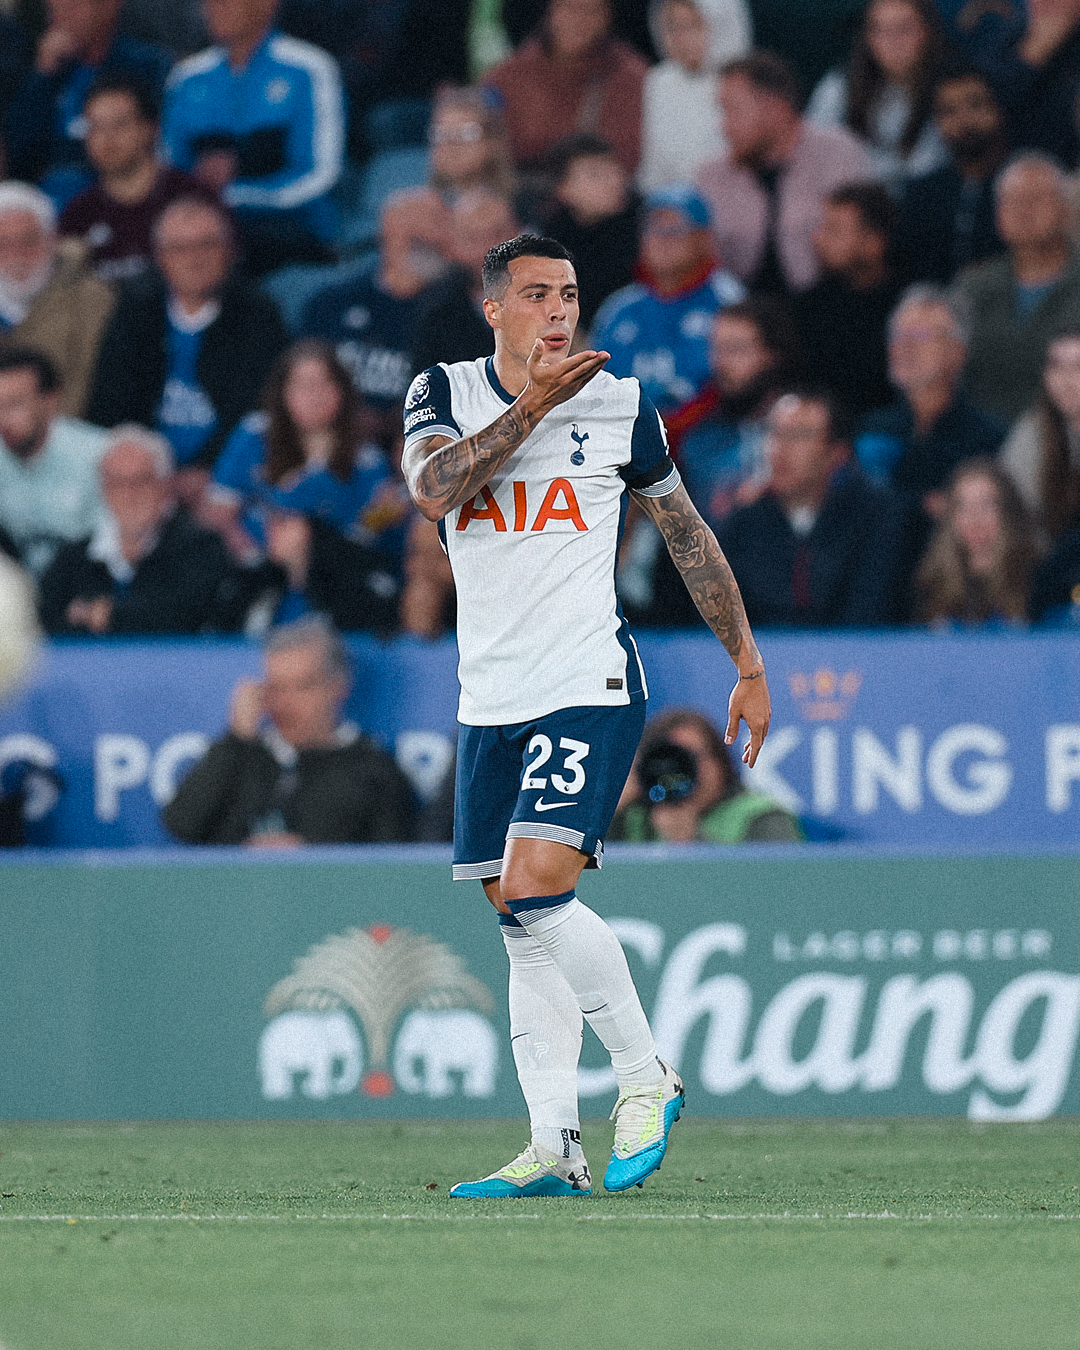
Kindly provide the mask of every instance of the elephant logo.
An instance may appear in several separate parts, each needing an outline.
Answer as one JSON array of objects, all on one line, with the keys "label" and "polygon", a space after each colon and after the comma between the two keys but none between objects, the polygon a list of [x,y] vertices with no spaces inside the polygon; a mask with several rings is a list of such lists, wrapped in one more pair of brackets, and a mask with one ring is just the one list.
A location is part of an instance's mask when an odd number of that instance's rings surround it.
[{"label": "elephant logo", "polygon": [[[430,937],[388,924],[329,936],[295,961],[293,971],[272,988],[263,1007],[270,1020],[259,1042],[259,1069],[264,1097],[275,1101],[292,1097],[294,1075],[302,1075],[301,1090],[308,1098],[323,1099],[359,1089],[372,1098],[391,1096],[397,1087],[434,1097],[449,1096],[456,1086],[449,1074],[460,1073],[465,1096],[489,1096],[494,1090],[498,1055],[496,1038],[486,1016],[495,1006],[488,988],[468,972],[460,956]],[[391,1041],[400,1023],[393,1068],[390,1072]],[[351,1012],[363,1030],[368,1062],[364,1073],[364,1048]]]}]

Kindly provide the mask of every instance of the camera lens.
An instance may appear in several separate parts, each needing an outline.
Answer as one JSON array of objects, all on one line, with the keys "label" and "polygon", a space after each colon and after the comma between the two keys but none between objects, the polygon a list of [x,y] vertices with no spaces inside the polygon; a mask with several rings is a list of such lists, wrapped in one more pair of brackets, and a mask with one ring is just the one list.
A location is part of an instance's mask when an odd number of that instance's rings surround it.
[{"label": "camera lens", "polygon": [[638,772],[642,786],[650,802],[654,804],[673,804],[683,801],[693,793],[697,780],[697,764],[695,756],[687,749],[672,742],[661,742],[651,748],[641,759]]}]

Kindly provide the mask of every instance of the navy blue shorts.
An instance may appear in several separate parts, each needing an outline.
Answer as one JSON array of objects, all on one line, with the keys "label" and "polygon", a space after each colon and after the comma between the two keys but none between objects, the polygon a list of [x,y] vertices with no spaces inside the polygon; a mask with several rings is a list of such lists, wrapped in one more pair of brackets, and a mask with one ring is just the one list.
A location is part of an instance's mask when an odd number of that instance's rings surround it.
[{"label": "navy blue shorts", "polygon": [[489,879],[501,875],[505,840],[516,837],[544,838],[568,845],[589,855],[587,866],[600,867],[603,852],[602,838],[611,821],[627,779],[645,722],[646,704],[642,701],[620,706],[588,706],[563,709],[525,723],[503,726],[460,726],[456,775],[453,879]]}]

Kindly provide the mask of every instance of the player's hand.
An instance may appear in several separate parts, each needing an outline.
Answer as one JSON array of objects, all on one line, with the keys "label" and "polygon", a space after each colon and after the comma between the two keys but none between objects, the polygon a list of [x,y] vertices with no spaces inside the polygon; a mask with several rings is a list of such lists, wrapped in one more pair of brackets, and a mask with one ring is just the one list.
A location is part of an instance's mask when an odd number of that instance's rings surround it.
[{"label": "player's hand", "polygon": [[724,744],[733,745],[737,737],[740,721],[745,721],[750,733],[750,738],[742,754],[742,761],[753,768],[768,731],[771,717],[771,705],[766,677],[763,671],[753,678],[740,678],[732,691],[729,701],[729,715]]},{"label": "player's hand", "polygon": [[249,679],[241,679],[234,688],[230,705],[229,726],[234,735],[244,740],[255,740],[264,710],[264,703],[262,687],[259,682]]},{"label": "player's hand", "polygon": [[529,382],[523,396],[533,407],[538,416],[542,416],[555,407],[576,395],[602,368],[610,358],[610,353],[587,350],[563,359],[545,360],[546,350],[543,339],[537,339],[527,362]]}]

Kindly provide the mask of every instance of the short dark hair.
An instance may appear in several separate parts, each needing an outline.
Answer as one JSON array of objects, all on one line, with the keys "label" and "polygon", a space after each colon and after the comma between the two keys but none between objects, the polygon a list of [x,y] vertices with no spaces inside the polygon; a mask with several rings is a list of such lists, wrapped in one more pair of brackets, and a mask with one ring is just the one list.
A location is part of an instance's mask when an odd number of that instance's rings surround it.
[{"label": "short dark hair", "polygon": [[768,50],[755,50],[742,57],[727,62],[721,69],[721,76],[741,76],[759,91],[781,98],[794,109],[798,109],[803,98],[799,80],[791,66],[779,56]]},{"label": "short dark hair", "polygon": [[777,402],[784,398],[794,398],[800,401],[815,404],[823,408],[827,415],[827,434],[831,442],[851,443],[852,425],[850,415],[843,404],[829,387],[821,384],[810,382],[795,382],[779,388],[777,392]]},{"label": "short dark hair", "polygon": [[887,240],[891,239],[896,224],[897,209],[893,198],[881,184],[868,182],[846,183],[832,190],[827,197],[828,203],[835,206],[850,206],[858,212],[863,226],[882,236]]},{"label": "short dark hair", "polygon": [[486,297],[495,299],[501,294],[509,280],[509,266],[511,262],[523,257],[541,257],[567,261],[575,265],[573,256],[567,248],[557,240],[545,237],[523,234],[501,243],[489,250],[485,258],[482,271],[483,290]]},{"label": "short dark hair", "polygon": [[568,135],[559,140],[550,151],[548,159],[548,170],[553,181],[557,184],[563,180],[575,160],[589,156],[614,157],[614,150],[609,142],[597,134],[586,132],[580,132]]},{"label": "short dark hair", "polygon": [[134,76],[121,73],[102,75],[92,83],[83,100],[83,110],[87,107],[94,98],[109,94],[123,94],[130,98],[142,120],[155,123],[160,122],[161,112],[160,102],[154,90],[144,81]]},{"label": "short dark hair", "polygon": [[51,359],[38,349],[24,346],[15,346],[0,350],[0,374],[26,369],[33,370],[36,375],[39,393],[46,394],[57,391],[61,386],[61,380],[57,367]]},{"label": "short dark hair", "polygon": [[750,294],[743,300],[729,305],[718,311],[713,320],[714,324],[722,320],[742,321],[752,324],[756,329],[762,344],[776,359],[770,378],[790,381],[798,376],[803,364],[803,346],[798,327],[787,301],[776,295],[762,294]]}]

